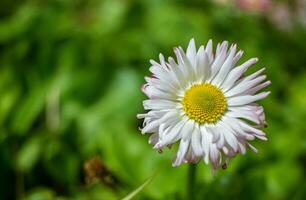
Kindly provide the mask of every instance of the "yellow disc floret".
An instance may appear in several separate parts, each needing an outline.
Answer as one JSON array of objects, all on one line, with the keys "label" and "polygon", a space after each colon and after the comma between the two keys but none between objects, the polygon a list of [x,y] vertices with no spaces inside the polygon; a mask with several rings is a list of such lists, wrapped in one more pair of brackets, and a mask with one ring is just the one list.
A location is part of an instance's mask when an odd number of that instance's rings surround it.
[{"label": "yellow disc floret", "polygon": [[226,110],[227,106],[225,97],[221,90],[215,86],[208,83],[204,83],[202,84],[196,84],[190,87],[185,93],[182,101],[183,109],[187,116],[200,124],[209,123],[213,123],[217,122]]}]

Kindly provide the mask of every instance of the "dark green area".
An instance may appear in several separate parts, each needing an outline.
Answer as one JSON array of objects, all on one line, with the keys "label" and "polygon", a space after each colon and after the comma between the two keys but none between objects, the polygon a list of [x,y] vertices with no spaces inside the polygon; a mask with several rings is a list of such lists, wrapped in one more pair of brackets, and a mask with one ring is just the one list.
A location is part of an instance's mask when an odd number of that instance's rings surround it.
[{"label": "dark green area", "polygon": [[[266,142],[258,141],[252,142],[259,150],[258,155],[249,151],[243,156],[239,155],[231,161],[228,170],[219,170],[214,178],[211,174],[210,167],[200,163],[196,171],[197,182],[193,190],[197,199],[306,199],[306,193],[306,39],[306,28],[296,24],[289,30],[280,29],[264,16],[239,10],[233,6],[218,6],[207,1],[141,0],[41,0],[1,0],[0,7],[0,199],[47,200],[51,199],[104,200],[119,199],[135,189],[156,172],[156,177],[145,189],[138,194],[137,199],[184,199],[188,188],[187,165],[172,169],[171,162],[176,148],[165,151],[162,155],[155,152],[147,142],[148,136],[142,136],[138,130],[142,122],[136,119],[136,114],[142,112],[142,101],[145,97],[140,91],[144,76],[149,74],[149,59],[157,59],[160,51],[166,56],[173,56],[172,47],[182,45],[185,49],[189,40],[194,37],[198,46],[206,43],[211,37],[215,43],[224,40],[237,43],[245,52],[241,62],[251,57],[259,57],[259,63],[250,70],[254,71],[264,66],[272,83],[269,87],[273,94],[261,102],[265,107],[268,127],[265,131],[270,139]],[[85,183],[84,162],[96,155],[100,156],[110,173],[117,181],[113,184],[103,182],[89,185]]]}]

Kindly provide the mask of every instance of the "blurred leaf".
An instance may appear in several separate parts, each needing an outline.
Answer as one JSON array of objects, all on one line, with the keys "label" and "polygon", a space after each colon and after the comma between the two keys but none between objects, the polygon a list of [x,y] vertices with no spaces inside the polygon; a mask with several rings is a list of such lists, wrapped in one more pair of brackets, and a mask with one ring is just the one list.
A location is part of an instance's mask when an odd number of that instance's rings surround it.
[{"label": "blurred leaf", "polygon": [[122,70],[118,75],[113,81],[108,90],[97,103],[84,111],[79,117],[79,125],[81,130],[82,136],[82,141],[84,145],[88,141],[88,145],[93,144],[98,145],[99,139],[95,137],[103,138],[104,136],[107,137],[106,133],[103,134],[103,130],[106,131],[107,124],[109,120],[115,123],[116,121],[121,119],[128,120],[131,118],[135,118],[136,114],[137,105],[133,103],[136,99],[139,94],[139,89],[140,83],[138,82],[138,78],[134,71],[130,70]]},{"label": "blurred leaf", "polygon": [[30,128],[30,127],[34,122],[37,117],[42,110],[45,103],[46,97],[46,92],[48,91],[50,82],[46,82],[31,88],[31,89],[30,93],[21,101],[18,107],[15,112],[14,120],[12,126],[13,130],[17,132],[18,133],[23,134],[27,132]]},{"label": "blurred leaf", "polygon": [[[293,186],[299,184],[301,180],[301,170],[295,163],[277,162],[279,163],[274,163],[274,165],[270,165],[267,172],[267,186],[272,196],[276,199],[282,198],[288,193],[290,193],[290,191],[294,191],[297,189]],[[283,172],[288,171],[289,168],[290,169],[290,173],[285,173]]]},{"label": "blurred leaf", "polygon": [[0,100],[0,124],[2,124],[8,116],[12,109],[19,95],[19,90],[15,88],[10,89],[12,90],[7,91],[4,93],[2,93],[2,98]]},{"label": "blurred leaf", "polygon": [[24,199],[25,200],[50,200],[59,199],[55,197],[54,193],[50,189],[44,188],[40,188],[36,189],[29,193]]},{"label": "blurred leaf", "polygon": [[[97,10],[96,12],[100,14],[97,15],[98,18],[95,25],[94,30],[97,35],[101,35],[98,33],[109,33],[113,32],[120,27],[121,24],[124,20],[124,14],[126,10],[127,2],[116,0],[105,0]],[[113,9],[108,9],[111,7]],[[103,26],[105,28],[100,28]]]},{"label": "blurred leaf", "polygon": [[13,76],[14,76],[12,70],[11,70],[4,68],[5,69],[0,71],[0,91],[1,95],[0,102],[0,125],[2,125],[9,116],[9,115],[12,111],[17,100],[20,94],[20,88],[15,84]]},{"label": "blurred leaf", "polygon": [[15,37],[25,33],[30,27],[30,26],[34,21],[34,20],[37,15],[39,10],[32,4],[22,4],[24,5],[20,6],[15,16],[14,16],[8,21],[0,22],[0,43],[6,42],[9,41]]},{"label": "blurred leaf", "polygon": [[18,152],[17,156],[16,165],[17,169],[22,171],[27,172],[32,169],[32,168],[36,163],[38,160],[41,153],[41,151],[44,145],[43,142],[43,138],[42,140],[41,136],[36,135],[38,136],[34,136],[26,141]]}]

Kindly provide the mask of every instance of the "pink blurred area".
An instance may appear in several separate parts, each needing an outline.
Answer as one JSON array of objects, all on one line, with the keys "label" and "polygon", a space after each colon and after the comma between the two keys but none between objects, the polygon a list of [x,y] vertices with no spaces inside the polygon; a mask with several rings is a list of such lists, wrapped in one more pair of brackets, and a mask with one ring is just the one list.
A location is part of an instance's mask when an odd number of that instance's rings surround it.
[{"label": "pink blurred area", "polygon": [[300,25],[306,27],[306,0],[292,0],[288,1],[272,0],[211,0],[216,4],[223,6],[232,6],[239,10],[246,13],[253,14],[257,14],[261,15],[265,17],[272,23],[279,28],[283,30],[289,30],[295,25]]},{"label": "pink blurred area", "polygon": [[260,12],[266,12],[270,10],[272,5],[272,4],[271,0],[236,0],[236,5],[240,8],[247,11]]}]

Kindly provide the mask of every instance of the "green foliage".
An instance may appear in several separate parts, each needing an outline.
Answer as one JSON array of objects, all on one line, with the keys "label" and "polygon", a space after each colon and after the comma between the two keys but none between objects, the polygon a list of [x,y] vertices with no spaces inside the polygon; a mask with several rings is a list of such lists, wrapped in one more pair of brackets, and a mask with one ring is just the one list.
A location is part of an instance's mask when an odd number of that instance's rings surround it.
[{"label": "green foliage", "polygon": [[[256,155],[250,152],[231,161],[228,170],[218,172],[214,178],[211,174],[210,167],[200,163],[197,170],[196,199],[305,199],[306,195],[306,134],[305,122],[306,116],[306,59],[306,29],[297,24],[290,30],[280,30],[265,17],[239,10],[234,6],[220,6],[207,1],[167,1],[159,0],[149,1],[133,0],[129,1],[113,0],[55,0],[39,1],[35,0],[19,1],[2,0],[0,4],[0,184],[0,199],[23,199],[27,200],[72,199],[82,200],[119,199],[133,191],[154,173],[159,172],[153,181],[137,194],[136,199],[186,199],[187,166],[172,168],[171,163],[176,146],[160,155],[147,142],[148,136],[142,136],[138,130],[142,122],[136,119],[136,114],[142,112],[142,101],[145,97],[140,91],[144,76],[148,75],[149,59],[157,59],[159,51],[168,56],[173,56],[172,47],[179,45],[186,46],[190,38],[195,37],[197,44],[206,43],[210,37],[216,42],[224,40],[236,43],[246,52],[242,60],[257,56],[261,62],[251,70],[255,70],[264,65],[272,84],[269,88],[272,92],[271,96],[263,101],[269,126],[266,130],[269,142],[253,142],[260,152]],[[105,177],[97,177],[101,182],[90,184],[86,183],[86,174],[83,169],[85,161],[96,155],[100,156],[109,173],[116,181],[111,185]]]}]

